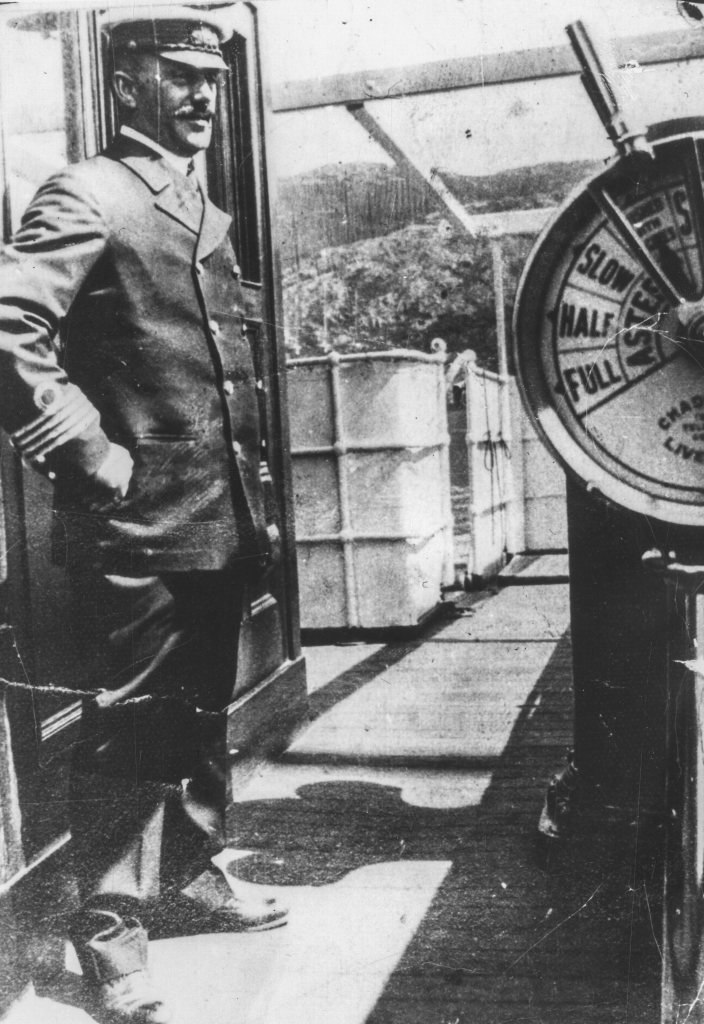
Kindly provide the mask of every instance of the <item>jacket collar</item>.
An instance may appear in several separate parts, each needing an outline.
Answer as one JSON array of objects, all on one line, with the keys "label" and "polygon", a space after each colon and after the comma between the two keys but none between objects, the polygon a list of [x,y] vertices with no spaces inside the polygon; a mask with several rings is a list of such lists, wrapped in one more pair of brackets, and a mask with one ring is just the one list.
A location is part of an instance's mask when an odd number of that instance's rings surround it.
[{"label": "jacket collar", "polygon": [[107,150],[105,155],[123,163],[145,183],[154,194],[158,194],[174,181],[175,172],[155,151],[137,140],[119,134],[113,143]]},{"label": "jacket collar", "polygon": [[163,147],[156,141],[143,134],[132,127],[127,125],[122,125],[120,129],[120,135],[130,138],[139,142],[162,157],[169,165],[181,173],[187,176],[189,167],[193,163],[193,158],[188,156],[179,155],[168,150]]},{"label": "jacket collar", "polygon": [[182,186],[181,175],[153,150],[134,139],[119,135],[106,154],[124,164],[143,181],[155,196],[155,206],[164,213],[172,217],[198,236],[195,256],[197,261],[203,260],[215,250],[224,238],[233,219],[204,196],[203,215],[196,205],[188,202],[189,194]]}]

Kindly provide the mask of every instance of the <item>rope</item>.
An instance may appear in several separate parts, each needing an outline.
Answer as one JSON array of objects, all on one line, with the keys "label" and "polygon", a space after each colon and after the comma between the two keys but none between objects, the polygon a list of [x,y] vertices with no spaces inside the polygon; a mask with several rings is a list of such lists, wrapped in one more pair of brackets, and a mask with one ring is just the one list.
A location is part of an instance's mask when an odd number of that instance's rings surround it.
[{"label": "rope", "polygon": [[497,451],[502,451],[505,455],[507,459],[511,460],[511,453],[508,445],[500,433],[495,441],[489,429],[482,439],[477,444],[478,449],[485,452],[484,463],[484,467],[493,474],[497,461],[496,455]]}]

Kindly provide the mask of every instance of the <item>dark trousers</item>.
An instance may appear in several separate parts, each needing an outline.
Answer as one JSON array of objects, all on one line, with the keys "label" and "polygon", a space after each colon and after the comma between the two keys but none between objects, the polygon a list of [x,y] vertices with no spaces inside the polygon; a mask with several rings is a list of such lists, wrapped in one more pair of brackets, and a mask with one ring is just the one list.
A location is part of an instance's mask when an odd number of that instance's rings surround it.
[{"label": "dark trousers", "polygon": [[176,863],[184,838],[199,837],[206,852],[213,854],[225,845],[224,816],[227,792],[226,756],[227,718],[225,711],[234,690],[245,575],[239,571],[177,573],[145,578],[106,576],[84,569],[71,569],[70,576],[72,634],[85,672],[86,689],[104,688],[105,693],[85,701],[79,741],[73,758],[70,789],[70,819],[75,867],[83,900],[110,894],[146,899],[157,897],[165,866]]}]

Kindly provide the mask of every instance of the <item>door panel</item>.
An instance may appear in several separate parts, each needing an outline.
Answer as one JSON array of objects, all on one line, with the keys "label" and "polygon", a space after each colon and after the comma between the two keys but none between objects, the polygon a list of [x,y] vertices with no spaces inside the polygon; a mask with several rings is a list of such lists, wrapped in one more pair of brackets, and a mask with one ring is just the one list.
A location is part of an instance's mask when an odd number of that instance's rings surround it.
[{"label": "door panel", "polygon": [[[97,151],[93,92],[85,87],[85,72],[95,51],[88,14],[44,11],[5,18],[0,23],[0,93],[4,182],[3,237],[7,242],[39,185],[53,172]],[[73,686],[78,669],[71,656],[63,574],[52,562],[50,541],[52,488],[49,482],[22,464],[4,437],[0,449],[8,556],[7,573],[11,644],[3,648],[2,676],[45,687]],[[65,830],[64,804],[70,746],[76,736],[81,706],[75,697],[38,691],[9,693],[8,705],[14,760],[18,778],[24,857],[28,862]]]}]

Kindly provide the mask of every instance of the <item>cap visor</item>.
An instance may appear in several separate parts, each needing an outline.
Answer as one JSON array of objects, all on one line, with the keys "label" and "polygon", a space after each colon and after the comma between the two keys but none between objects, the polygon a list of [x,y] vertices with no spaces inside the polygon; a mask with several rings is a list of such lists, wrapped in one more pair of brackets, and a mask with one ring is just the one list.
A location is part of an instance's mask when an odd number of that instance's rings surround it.
[{"label": "cap visor", "polygon": [[183,51],[177,52],[171,51],[159,52],[159,56],[170,61],[190,66],[200,70],[228,70],[228,66],[220,56],[203,52],[191,51]]}]

